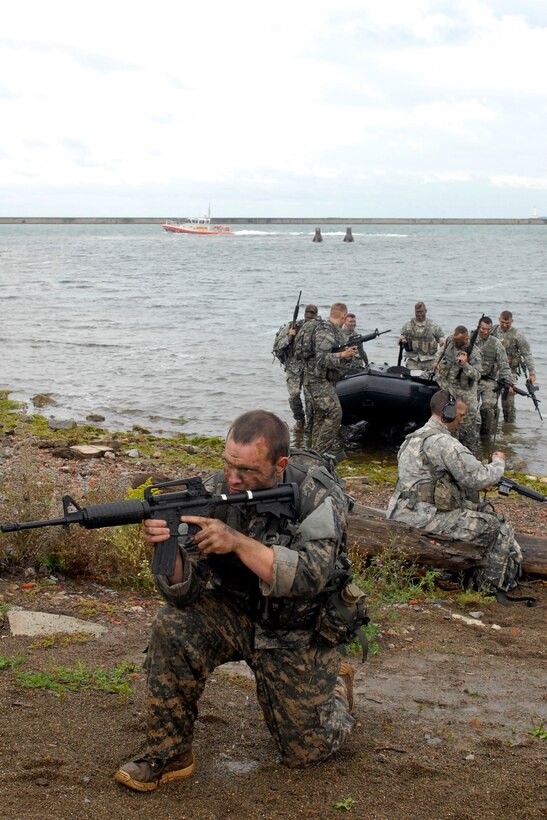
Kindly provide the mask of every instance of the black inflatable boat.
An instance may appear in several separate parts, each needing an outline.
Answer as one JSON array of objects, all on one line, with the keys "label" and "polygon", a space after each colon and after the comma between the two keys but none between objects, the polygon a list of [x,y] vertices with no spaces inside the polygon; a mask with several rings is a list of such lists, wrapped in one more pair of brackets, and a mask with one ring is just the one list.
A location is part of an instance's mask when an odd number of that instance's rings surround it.
[{"label": "black inflatable boat", "polygon": [[415,375],[416,371],[410,371],[407,367],[371,364],[360,372],[347,375],[337,383],[336,388],[343,411],[342,424],[351,425],[365,421],[376,427],[403,426],[409,422],[421,425],[430,417],[430,399],[439,388],[438,384],[425,376]]}]

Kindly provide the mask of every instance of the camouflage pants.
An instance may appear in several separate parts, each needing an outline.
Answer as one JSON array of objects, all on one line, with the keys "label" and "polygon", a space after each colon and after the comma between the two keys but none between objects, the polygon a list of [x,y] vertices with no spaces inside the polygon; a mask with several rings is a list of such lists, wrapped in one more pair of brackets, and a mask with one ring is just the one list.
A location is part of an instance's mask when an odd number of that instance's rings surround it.
[{"label": "camouflage pants", "polygon": [[[516,419],[515,394],[503,389],[502,394],[501,403],[504,421],[510,423],[515,423]],[[518,376],[518,372],[512,371],[513,380],[516,383]]]},{"label": "camouflage pants", "polygon": [[429,534],[444,534],[458,540],[473,542],[485,547],[481,565],[474,572],[475,582],[479,588],[491,584],[495,587],[507,591],[516,587],[521,573],[522,554],[520,547],[515,539],[512,527],[505,521],[504,517],[494,512],[485,512],[478,510],[455,510],[448,512],[439,512],[424,530]]},{"label": "camouflage pants", "polygon": [[181,610],[165,605],[157,615],[153,625],[147,660],[148,711],[147,720],[149,752],[163,759],[184,753],[191,748],[199,700],[208,677],[218,665],[231,661],[246,660],[255,673],[257,697],[270,732],[286,765],[290,767],[307,767],[326,759],[338,749],[347,738],[354,724],[343,688],[337,685],[341,649],[315,645],[309,648],[257,649],[253,646],[254,623],[233,598],[213,592],[204,592],[198,600]]},{"label": "camouflage pants", "polygon": [[307,385],[310,395],[313,411],[313,424],[311,432],[311,447],[319,453],[333,453],[338,449],[335,444],[340,429],[342,418],[342,409],[334,385],[325,380],[317,383],[311,383]]},{"label": "camouflage pants", "polygon": [[481,424],[480,431],[481,435],[492,435],[496,432],[498,416],[498,403],[499,393],[494,382],[481,382],[479,389],[479,396]]},{"label": "camouflage pants", "polygon": [[289,398],[289,403],[294,419],[304,425],[305,423],[305,412],[301,397],[301,378],[300,374],[296,374],[288,371],[286,379]]}]

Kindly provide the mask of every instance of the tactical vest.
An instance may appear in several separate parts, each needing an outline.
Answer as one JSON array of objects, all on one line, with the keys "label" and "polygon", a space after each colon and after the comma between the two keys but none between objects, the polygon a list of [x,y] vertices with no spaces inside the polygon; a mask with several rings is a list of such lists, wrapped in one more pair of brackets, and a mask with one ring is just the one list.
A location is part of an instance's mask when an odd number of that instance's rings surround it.
[{"label": "tactical vest", "polygon": [[518,334],[516,329],[512,327],[506,332],[502,332],[498,324],[492,329],[492,334],[500,341],[504,348],[508,359],[509,365],[512,371],[520,373],[521,367],[521,361],[522,357],[518,341]]},{"label": "tactical vest", "polygon": [[[297,531],[299,524],[313,509],[313,499],[301,499],[297,520],[279,515],[272,506],[267,512],[258,515],[250,510],[247,516],[244,509],[229,505],[218,507],[214,516],[239,532],[245,531],[249,536],[268,546],[280,545],[289,546]],[[327,495],[336,495],[348,512],[352,503],[350,497],[343,492],[342,480],[336,471],[333,460],[314,451],[294,449],[290,451],[290,460],[279,483],[295,483],[299,488],[308,474],[327,490]],[[213,584],[226,590],[247,595],[256,600],[259,594],[259,578],[232,553],[208,555],[208,564],[214,575]],[[223,480],[214,486],[214,493],[228,493],[227,486]],[[339,556],[347,554],[345,531],[339,543]],[[348,582],[352,580],[351,569],[348,576],[346,566],[344,579]],[[338,573],[337,582],[343,580]],[[276,599],[269,598],[270,603]]]},{"label": "tactical vest", "polygon": [[410,351],[420,353],[429,356],[434,356],[439,346],[427,321],[422,325],[418,324],[415,320],[409,320],[410,332],[405,334],[410,345]]},{"label": "tactical vest", "polygon": [[414,439],[421,439],[420,453],[422,464],[430,471],[431,479],[421,481],[409,489],[400,492],[400,497],[409,500],[411,505],[417,501],[432,504],[441,512],[449,511],[463,508],[464,497],[461,490],[449,472],[445,471],[439,475],[435,473],[430,463],[423,453],[423,446],[426,440],[434,435],[441,435],[435,430],[421,428],[407,436],[400,452]]}]

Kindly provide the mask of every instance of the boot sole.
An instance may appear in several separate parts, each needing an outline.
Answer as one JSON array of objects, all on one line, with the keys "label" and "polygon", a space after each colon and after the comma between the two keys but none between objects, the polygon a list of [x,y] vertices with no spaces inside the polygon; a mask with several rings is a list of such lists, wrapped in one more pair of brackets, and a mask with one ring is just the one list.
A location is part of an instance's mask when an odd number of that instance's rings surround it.
[{"label": "boot sole", "polygon": [[155,790],[159,786],[174,781],[186,778],[192,775],[195,770],[195,761],[193,760],[191,764],[185,768],[164,773],[158,780],[147,782],[134,780],[129,774],[120,768],[114,775],[115,780],[128,788],[141,792],[150,792]]}]

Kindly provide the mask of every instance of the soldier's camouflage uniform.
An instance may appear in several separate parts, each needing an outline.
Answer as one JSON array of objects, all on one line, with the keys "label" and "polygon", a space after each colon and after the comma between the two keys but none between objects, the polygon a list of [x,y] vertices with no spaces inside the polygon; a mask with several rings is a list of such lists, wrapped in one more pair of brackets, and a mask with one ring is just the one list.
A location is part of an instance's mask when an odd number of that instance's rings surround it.
[{"label": "soldier's camouflage uniform", "polygon": [[444,336],[441,327],[430,319],[420,322],[412,318],[401,327],[400,336],[405,336],[412,347],[411,351],[404,351],[405,361],[405,366],[411,369],[420,370],[431,370],[440,341]]},{"label": "soldier's camouflage uniform", "polygon": [[[369,363],[368,357],[365,351],[363,343],[358,345],[358,355],[345,360],[341,360],[341,364],[343,367],[343,374],[358,373],[362,371]],[[348,331],[342,328],[345,342],[351,342],[352,339],[357,338],[362,335],[354,331]]]},{"label": "soldier's camouflage uniform", "polygon": [[477,460],[469,450],[456,439],[438,419],[432,416],[426,425],[408,436],[401,447],[398,457],[398,479],[394,493],[388,505],[387,517],[415,527],[433,535],[448,535],[457,540],[469,541],[484,546],[483,566],[474,573],[478,587],[491,585],[505,591],[516,587],[520,573],[522,555],[512,529],[503,517],[489,508],[481,511],[478,501],[478,491],[497,482],[503,476],[504,464],[500,458],[485,466]]},{"label": "soldier's camouflage uniform", "polygon": [[482,373],[482,363],[481,356],[476,344],[469,355],[467,363],[462,367],[457,361],[457,356],[462,352],[455,347],[452,336],[449,336],[443,348],[437,356],[438,367],[435,374],[436,380],[440,387],[449,391],[454,398],[463,400],[467,405],[467,409],[464,420],[458,429],[457,434],[458,439],[473,452],[477,450],[479,443],[480,417],[478,409],[478,387]]},{"label": "soldier's camouflage uniform", "polygon": [[304,362],[304,383],[309,393],[313,410],[313,419],[311,445],[314,450],[321,453],[335,452],[337,448],[335,444],[342,420],[342,408],[335,387],[336,383],[344,373],[344,361],[340,357],[340,353],[333,353],[332,348],[345,344],[346,336],[343,330],[328,319],[317,323],[313,331],[313,356]]},{"label": "soldier's camouflage uniform", "polygon": [[[284,763],[290,767],[307,767],[327,758],[342,745],[355,723],[349,712],[348,696],[338,674],[344,647],[323,642],[315,630],[319,609],[318,596],[332,577],[338,552],[346,530],[346,502],[342,492],[324,468],[308,470],[300,486],[301,508],[298,523],[280,528],[274,516],[228,507],[218,508],[215,515],[239,531],[270,545],[275,555],[271,586],[259,579],[232,554],[199,556],[180,546],[184,564],[184,581],[170,587],[163,576],[156,577],[157,587],[167,602],[154,620],[147,658],[148,712],[147,723],[150,754],[165,760],[190,750],[199,701],[209,674],[222,663],[244,659],[255,673],[258,703]],[[221,472],[213,478],[213,493],[227,492]],[[290,481],[290,464],[284,481]]]},{"label": "soldier's camouflage uniform", "polygon": [[[294,341],[290,339],[288,333],[292,323],[287,323],[277,333],[274,345],[274,353],[281,353],[283,357],[283,366],[285,371],[287,387],[289,398],[289,404],[295,421],[304,427],[306,422],[304,406],[301,397],[303,370],[303,362],[294,356]],[[302,327],[305,321],[301,320],[296,323],[297,333]],[[305,394],[306,407],[309,405]]]},{"label": "soldier's camouflage uniform", "polygon": [[[491,335],[498,339],[504,347],[512,374],[512,380],[515,384],[524,366],[529,374],[535,374],[534,362],[529,344],[522,332],[512,326],[507,331],[503,331],[498,324],[492,330]],[[516,419],[515,399],[514,394],[508,394],[505,390],[501,400],[504,421],[514,423]]]},{"label": "soldier's camouflage uniform", "polygon": [[479,336],[476,341],[476,345],[482,356],[482,374],[478,389],[481,421],[480,434],[485,435],[491,435],[496,432],[498,416],[498,400],[500,389],[496,382],[487,377],[506,380],[511,383],[515,382],[511,371],[503,345],[491,333],[485,340]]}]

